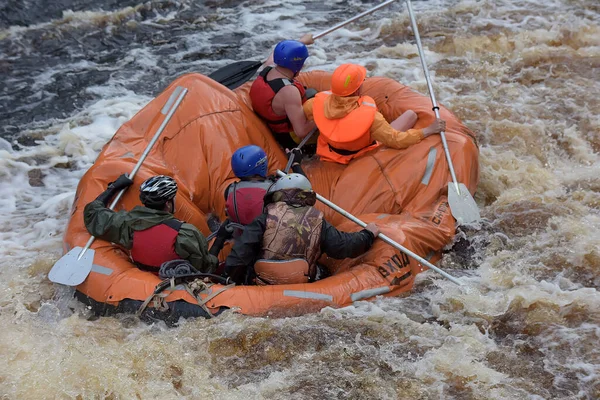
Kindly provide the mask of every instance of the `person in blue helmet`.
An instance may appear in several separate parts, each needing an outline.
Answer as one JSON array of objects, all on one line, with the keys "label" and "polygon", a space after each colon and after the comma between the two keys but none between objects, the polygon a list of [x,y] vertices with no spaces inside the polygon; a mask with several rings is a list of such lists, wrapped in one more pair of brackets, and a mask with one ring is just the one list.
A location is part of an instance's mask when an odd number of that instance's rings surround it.
[{"label": "person in blue helmet", "polygon": [[299,40],[284,40],[277,44],[272,55],[265,63],[265,67],[253,83],[250,90],[250,97],[254,111],[265,121],[273,133],[275,138],[284,149],[293,149],[297,143],[316,127],[314,121],[309,121],[304,114],[302,106],[305,101],[317,92],[312,89],[307,90],[299,81],[295,80],[309,55],[306,46],[314,42],[312,35],[306,34]]},{"label": "person in blue helmet", "polygon": [[240,148],[233,153],[231,160],[231,167],[236,177],[240,180],[229,185],[226,189],[224,194],[226,201],[226,212],[229,219],[233,222],[244,225],[249,224],[255,218],[262,213],[263,203],[263,198],[268,188],[275,182],[267,177],[268,163],[266,152],[261,147],[254,145],[249,145]]},{"label": "person in blue helmet", "polygon": [[[240,180],[229,185],[226,189],[224,195],[226,202],[226,212],[228,217],[231,221],[239,224],[246,225],[250,223],[263,212],[263,199],[268,189],[276,180],[275,176],[267,177],[268,163],[268,159],[266,153],[261,147],[254,145],[247,145],[236,150],[232,156],[231,161],[231,167],[236,177]],[[292,170],[297,173],[304,174],[300,165],[301,156],[296,155],[292,166]]]}]

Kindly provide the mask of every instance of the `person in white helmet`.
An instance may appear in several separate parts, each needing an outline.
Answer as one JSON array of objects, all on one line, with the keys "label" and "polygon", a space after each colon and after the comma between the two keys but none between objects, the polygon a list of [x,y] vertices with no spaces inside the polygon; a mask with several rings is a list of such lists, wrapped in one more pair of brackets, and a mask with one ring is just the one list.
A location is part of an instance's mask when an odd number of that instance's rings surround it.
[{"label": "person in white helmet", "polygon": [[323,213],[313,207],[316,202],[316,196],[308,179],[303,175],[292,173],[280,178],[268,191],[265,197],[265,208],[263,213],[246,226],[243,233],[236,241],[225,263],[225,275],[237,283],[275,284],[307,283],[316,280],[317,270],[317,261],[323,252],[333,259],[355,258],[368,251],[379,232],[378,228],[374,223],[368,224],[366,228],[355,233],[341,232],[324,220]]}]

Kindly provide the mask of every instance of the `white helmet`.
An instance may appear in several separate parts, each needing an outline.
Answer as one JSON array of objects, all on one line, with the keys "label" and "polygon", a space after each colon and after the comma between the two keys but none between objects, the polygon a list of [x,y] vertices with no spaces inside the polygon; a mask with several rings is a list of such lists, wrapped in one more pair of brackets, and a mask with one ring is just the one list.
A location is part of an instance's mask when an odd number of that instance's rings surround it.
[{"label": "white helmet", "polygon": [[312,186],[309,180],[304,176],[300,174],[296,173],[292,173],[278,179],[268,190],[268,193],[272,193],[280,190],[289,189],[294,189],[294,188],[308,191],[312,191]]}]

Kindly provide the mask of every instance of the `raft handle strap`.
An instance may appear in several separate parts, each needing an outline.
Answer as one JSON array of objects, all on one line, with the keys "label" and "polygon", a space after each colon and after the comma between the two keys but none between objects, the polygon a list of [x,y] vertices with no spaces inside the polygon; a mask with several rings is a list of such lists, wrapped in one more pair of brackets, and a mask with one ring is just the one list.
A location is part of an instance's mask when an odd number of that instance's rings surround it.
[{"label": "raft handle strap", "polygon": [[[135,315],[139,318],[150,303],[150,302],[154,300],[154,307],[161,311],[165,311],[169,309],[168,304],[164,299],[170,295],[170,293],[163,293],[168,288],[172,291],[176,290],[177,281],[176,280],[188,278],[195,276],[208,276],[223,279],[222,277],[209,274],[192,274],[188,276],[174,277],[163,281],[156,286],[155,290],[142,304]],[[193,293],[199,289],[201,293],[211,287],[214,284],[212,282],[208,284],[200,279],[199,278],[189,284],[200,287],[194,288],[190,288],[188,284],[183,285],[187,292],[194,297],[200,306],[206,311],[209,318],[213,317],[212,315],[204,304],[219,294],[228,289],[235,286],[235,283],[228,284],[216,292],[211,294],[204,300]],[[229,282],[228,278],[225,282]]]},{"label": "raft handle strap", "polygon": [[[212,314],[206,305],[207,301],[208,302],[226,290],[231,288],[235,286],[235,283],[231,283],[231,284],[224,286],[220,289],[212,293],[203,299],[197,293],[199,288],[191,288],[189,284],[184,284],[185,289],[191,296],[195,298],[199,305],[206,313],[208,318],[213,318]],[[191,285],[200,285],[201,287],[200,293],[205,291],[213,285],[212,283],[208,284],[200,280],[197,280],[191,283]]]},{"label": "raft handle strap", "polygon": [[140,318],[142,314],[148,306],[150,302],[154,300],[154,307],[159,311],[167,311],[169,308],[165,298],[169,296],[170,293],[164,293],[152,293],[142,304],[136,313],[136,317]]}]

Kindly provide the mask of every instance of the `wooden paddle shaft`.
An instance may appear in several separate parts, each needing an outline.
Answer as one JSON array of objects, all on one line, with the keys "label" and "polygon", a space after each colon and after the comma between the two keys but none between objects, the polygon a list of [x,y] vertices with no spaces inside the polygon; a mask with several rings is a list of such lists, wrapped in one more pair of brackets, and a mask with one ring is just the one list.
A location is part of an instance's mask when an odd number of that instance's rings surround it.
[{"label": "wooden paddle shaft", "polygon": [[324,36],[349,24],[384,7],[392,3],[397,0],[388,0],[383,3],[353,17],[330,28],[312,37],[315,40]]},{"label": "wooden paddle shaft", "polygon": [[[418,261],[420,263],[437,272],[454,283],[460,286],[461,284],[458,279],[447,273],[413,252],[398,243],[384,234],[380,232],[377,237],[382,239],[385,242]],[[340,214],[364,228],[368,225],[366,223],[348,212],[320,195],[316,194],[317,199]],[[276,171],[279,177],[287,175],[279,170]]]},{"label": "wooden paddle shaft", "polygon": [[[181,102],[189,90],[178,85],[161,110],[163,114],[167,113],[165,118],[152,138],[138,161],[129,175],[132,180],[163,131]],[[96,239],[92,235],[80,253],[77,259],[80,260]],[[113,200],[109,207],[112,211],[123,195],[126,189],[122,189]]]},{"label": "wooden paddle shaft", "polygon": [[[436,118],[440,118],[439,109],[432,86],[427,65],[424,56],[424,54],[416,21],[410,0],[406,0],[406,2],[410,18],[418,49],[420,59],[426,80],[430,97],[432,102],[433,108]],[[458,194],[460,194],[460,190],[455,173],[444,130],[440,134],[442,142],[452,179]]]}]

